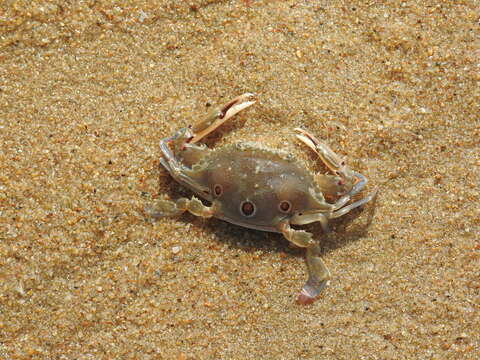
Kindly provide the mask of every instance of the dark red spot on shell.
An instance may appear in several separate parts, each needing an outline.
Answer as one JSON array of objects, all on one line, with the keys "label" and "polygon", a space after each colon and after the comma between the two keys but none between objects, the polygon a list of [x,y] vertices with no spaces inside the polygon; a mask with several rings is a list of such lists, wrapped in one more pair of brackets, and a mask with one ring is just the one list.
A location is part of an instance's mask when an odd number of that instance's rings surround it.
[{"label": "dark red spot on shell", "polygon": [[247,216],[251,216],[254,214],[255,210],[255,206],[252,202],[248,201],[246,201],[242,203],[241,207],[241,211],[243,215]]},{"label": "dark red spot on shell", "polygon": [[292,207],[290,202],[286,200],[282,200],[279,205],[279,209],[281,212],[288,213]]},{"label": "dark red spot on shell", "polygon": [[220,196],[223,194],[223,189],[222,185],[218,184],[215,184],[214,187],[214,192],[215,196],[219,197]]}]

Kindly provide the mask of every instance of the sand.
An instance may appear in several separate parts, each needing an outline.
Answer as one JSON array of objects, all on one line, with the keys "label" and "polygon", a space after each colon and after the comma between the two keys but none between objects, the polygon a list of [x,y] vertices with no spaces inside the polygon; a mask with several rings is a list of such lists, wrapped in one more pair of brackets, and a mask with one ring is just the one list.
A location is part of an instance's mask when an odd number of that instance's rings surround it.
[{"label": "sand", "polygon": [[[480,76],[479,3],[475,1],[430,1],[421,6],[415,1],[364,2],[360,1],[117,1],[5,1],[0,6],[0,359],[478,359],[480,355],[480,193],[479,124]],[[309,226],[323,246],[325,262],[332,272],[332,283],[313,306],[298,306],[294,300],[307,275],[301,250],[291,248],[280,235],[247,230],[215,219],[207,220],[188,215],[151,222],[142,209],[156,198],[190,196],[159,165],[158,140],[206,115],[208,108],[247,91],[257,93],[260,102],[224,126],[208,145],[217,146],[239,140],[271,142],[307,153],[291,136],[292,127],[304,126],[347,158],[349,165],[370,179],[365,195],[378,187],[378,201],[333,222],[331,234],[323,235],[319,226]]]}]

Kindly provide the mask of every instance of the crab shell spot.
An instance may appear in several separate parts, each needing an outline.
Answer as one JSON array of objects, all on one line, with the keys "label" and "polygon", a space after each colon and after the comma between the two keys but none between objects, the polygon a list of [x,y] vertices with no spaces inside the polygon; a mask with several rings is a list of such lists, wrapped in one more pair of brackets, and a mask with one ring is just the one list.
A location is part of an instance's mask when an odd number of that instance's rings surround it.
[{"label": "crab shell spot", "polygon": [[255,206],[251,201],[247,200],[245,201],[243,201],[240,205],[240,211],[242,214],[243,215],[247,217],[251,217],[255,215],[256,211],[256,207]]},{"label": "crab shell spot", "polygon": [[217,197],[220,197],[223,193],[224,192],[223,187],[221,184],[215,184],[213,188],[214,195]]},{"label": "crab shell spot", "polygon": [[278,207],[281,212],[285,213],[289,213],[292,207],[292,205],[290,201],[286,200],[282,200],[279,204]]}]

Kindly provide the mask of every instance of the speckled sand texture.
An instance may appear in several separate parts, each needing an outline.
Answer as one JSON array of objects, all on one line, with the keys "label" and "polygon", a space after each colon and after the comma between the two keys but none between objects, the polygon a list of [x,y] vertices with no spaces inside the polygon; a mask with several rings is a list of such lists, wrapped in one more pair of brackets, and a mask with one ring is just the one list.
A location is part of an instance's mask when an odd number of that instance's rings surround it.
[{"label": "speckled sand texture", "polygon": [[[480,359],[480,126],[480,38],[478,1],[275,1],[247,0],[131,1],[4,1],[0,5],[0,359]],[[322,243],[325,261],[332,273],[332,283],[314,305],[301,307],[294,300],[306,277],[302,250],[291,248],[280,235],[251,231],[213,219],[203,220],[190,215],[150,222],[142,209],[156,198],[190,196],[159,167],[159,139],[205,115],[209,107],[248,91],[257,93],[260,101],[220,129],[208,144],[216,146],[238,140],[277,142],[277,146],[295,148],[317,167],[307,148],[295,144],[290,129],[298,125],[309,129],[347,158],[350,165],[371,179],[365,194],[378,187],[378,201],[333,222],[331,234],[324,236],[319,225],[308,226]]]}]

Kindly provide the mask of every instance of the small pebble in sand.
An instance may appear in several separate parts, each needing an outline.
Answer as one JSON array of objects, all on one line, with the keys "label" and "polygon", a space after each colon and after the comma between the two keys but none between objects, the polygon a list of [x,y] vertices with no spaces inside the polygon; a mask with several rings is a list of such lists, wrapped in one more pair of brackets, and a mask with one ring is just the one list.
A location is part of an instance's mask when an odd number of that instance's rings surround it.
[{"label": "small pebble in sand", "polygon": [[176,246],[172,247],[172,253],[174,254],[178,254],[181,250],[182,249],[181,246]]}]

